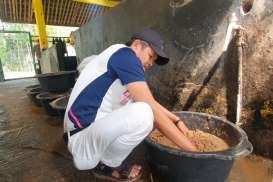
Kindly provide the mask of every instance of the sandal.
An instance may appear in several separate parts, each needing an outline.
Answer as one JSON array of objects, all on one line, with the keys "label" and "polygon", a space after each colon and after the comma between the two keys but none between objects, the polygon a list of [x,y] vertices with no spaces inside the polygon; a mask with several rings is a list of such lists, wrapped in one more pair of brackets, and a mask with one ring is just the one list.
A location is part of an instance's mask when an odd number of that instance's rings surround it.
[{"label": "sandal", "polygon": [[[140,179],[142,175],[142,169],[140,169],[138,174],[134,177],[129,177],[129,176],[135,165],[122,164],[122,165],[116,168],[112,168],[101,163],[99,163],[92,171],[93,175],[97,178],[105,180],[108,180],[118,182],[133,182]],[[114,171],[118,172],[119,177],[114,176],[113,173]]]}]

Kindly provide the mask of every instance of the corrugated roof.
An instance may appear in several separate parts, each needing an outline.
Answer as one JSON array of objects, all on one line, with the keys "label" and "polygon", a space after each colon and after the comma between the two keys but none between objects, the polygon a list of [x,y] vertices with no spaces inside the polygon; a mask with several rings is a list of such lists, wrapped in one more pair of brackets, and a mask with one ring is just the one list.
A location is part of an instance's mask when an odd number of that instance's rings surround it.
[{"label": "corrugated roof", "polygon": [[[109,8],[93,4],[88,4],[77,2],[70,0],[43,0],[44,13],[46,26],[47,25],[74,26],[78,27],[87,23],[91,19],[105,12]],[[35,17],[32,8],[32,0],[0,0],[0,18],[3,22],[18,23],[28,23],[35,24]]]}]

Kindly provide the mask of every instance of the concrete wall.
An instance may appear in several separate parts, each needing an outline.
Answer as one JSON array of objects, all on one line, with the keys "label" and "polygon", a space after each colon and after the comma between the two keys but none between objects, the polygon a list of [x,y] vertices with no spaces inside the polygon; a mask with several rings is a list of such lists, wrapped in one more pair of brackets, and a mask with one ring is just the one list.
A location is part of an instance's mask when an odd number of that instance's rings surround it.
[{"label": "concrete wall", "polygon": [[[260,0],[254,2],[252,10],[242,19],[243,26],[247,29],[244,30],[247,35],[243,66],[243,102],[242,121],[246,123],[245,128],[252,144],[254,145],[254,151],[267,157],[273,158],[273,108],[273,1],[269,0]],[[265,104],[270,103],[272,104]]]},{"label": "concrete wall", "polygon": [[236,11],[236,3],[231,0],[186,0],[184,5],[177,1],[181,7],[173,8],[170,5],[171,1],[163,0],[129,0],[119,6],[108,11],[102,16],[98,17],[79,29],[76,33],[76,52],[80,60],[93,54],[97,54],[112,44],[126,42],[134,32],[140,30],[145,27],[150,27],[158,31],[162,36],[166,43],[166,47],[171,59],[170,63],[165,67],[154,66],[147,74],[149,84],[156,98],[165,105],[171,108],[181,109],[185,103],[186,98],[180,99],[181,94],[185,95],[185,84],[202,85],[206,79],[208,79],[221,87],[222,81],[221,73],[215,76],[214,82],[210,80],[218,68],[223,53],[222,49],[225,37],[228,22],[228,18],[232,12]]},{"label": "concrete wall", "polygon": [[56,45],[53,45],[53,46],[45,50],[41,53],[41,58],[40,62],[41,70],[42,73],[54,73],[60,71],[59,69],[59,65],[57,53]]}]

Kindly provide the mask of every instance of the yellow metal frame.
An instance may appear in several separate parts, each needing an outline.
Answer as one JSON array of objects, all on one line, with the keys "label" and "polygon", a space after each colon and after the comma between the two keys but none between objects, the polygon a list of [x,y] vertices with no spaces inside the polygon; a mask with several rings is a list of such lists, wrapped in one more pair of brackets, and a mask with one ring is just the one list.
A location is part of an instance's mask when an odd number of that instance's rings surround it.
[{"label": "yellow metal frame", "polygon": [[114,7],[121,3],[121,1],[115,0],[73,0],[75,1],[84,3],[93,4],[94,4],[102,6],[110,7]]},{"label": "yellow metal frame", "polygon": [[34,13],[35,13],[36,23],[38,27],[39,36],[40,46],[41,49],[45,49],[48,48],[48,42],[47,38],[46,27],[44,18],[43,7],[42,0],[32,0],[32,4]]}]

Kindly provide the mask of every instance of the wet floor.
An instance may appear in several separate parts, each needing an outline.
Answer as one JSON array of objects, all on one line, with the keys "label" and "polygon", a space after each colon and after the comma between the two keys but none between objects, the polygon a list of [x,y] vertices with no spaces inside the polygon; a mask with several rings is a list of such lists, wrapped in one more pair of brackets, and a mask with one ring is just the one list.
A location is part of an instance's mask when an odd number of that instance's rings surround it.
[{"label": "wet floor", "polygon": [[[17,80],[0,83],[0,182],[13,181],[24,181],[28,182],[35,181],[84,181],[96,181],[90,171],[79,171],[74,168],[71,158],[62,140],[62,119],[57,117],[48,116],[43,109],[35,106],[27,97],[23,90],[27,86],[37,83],[35,79],[25,79],[21,80]],[[235,162],[228,180],[230,182],[273,182],[273,163],[271,160],[254,155],[249,157]],[[145,172],[141,181],[145,182],[154,181],[159,181],[150,174],[149,168],[145,161],[145,147],[141,145],[135,150],[131,158],[144,165]]]}]

